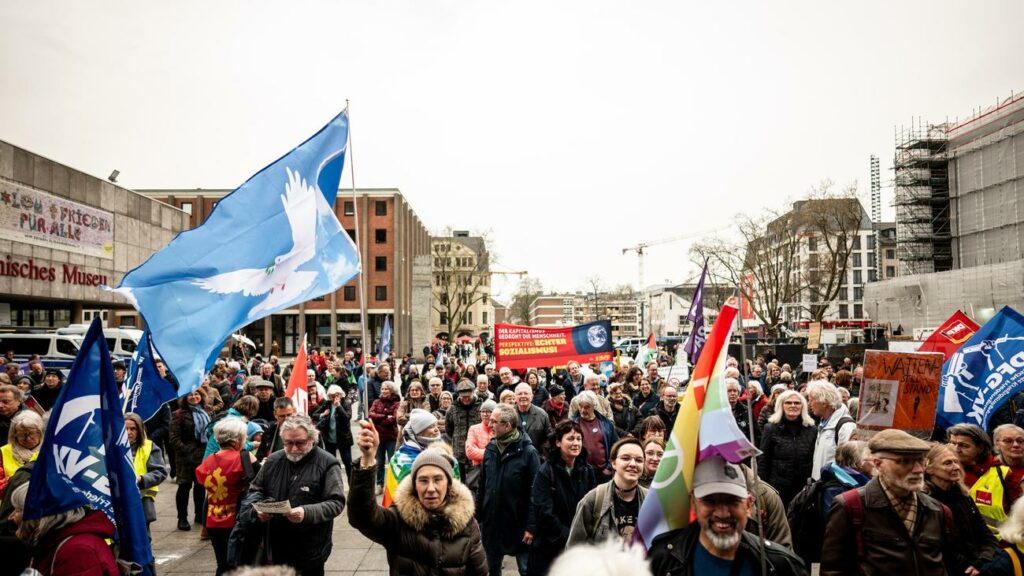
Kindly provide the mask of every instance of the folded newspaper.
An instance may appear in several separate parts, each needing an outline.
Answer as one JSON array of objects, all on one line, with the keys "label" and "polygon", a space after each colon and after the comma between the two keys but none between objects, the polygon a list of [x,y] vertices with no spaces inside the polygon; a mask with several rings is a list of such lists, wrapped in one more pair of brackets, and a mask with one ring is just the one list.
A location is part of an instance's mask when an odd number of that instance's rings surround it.
[{"label": "folded newspaper", "polygon": [[252,505],[257,512],[268,514],[285,514],[290,512],[292,508],[289,500],[285,500],[283,501],[266,501],[256,502]]}]

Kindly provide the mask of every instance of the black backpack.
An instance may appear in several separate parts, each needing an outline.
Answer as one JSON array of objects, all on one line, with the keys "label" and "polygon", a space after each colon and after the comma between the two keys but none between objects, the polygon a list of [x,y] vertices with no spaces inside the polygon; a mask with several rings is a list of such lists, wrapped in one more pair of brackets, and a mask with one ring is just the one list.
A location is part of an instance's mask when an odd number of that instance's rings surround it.
[{"label": "black backpack", "polygon": [[790,527],[795,552],[809,565],[813,562],[820,562],[825,526],[825,518],[829,504],[823,501],[824,490],[829,487],[842,485],[831,479],[827,481],[823,480],[811,481],[796,495],[790,503],[787,510],[787,517]]}]

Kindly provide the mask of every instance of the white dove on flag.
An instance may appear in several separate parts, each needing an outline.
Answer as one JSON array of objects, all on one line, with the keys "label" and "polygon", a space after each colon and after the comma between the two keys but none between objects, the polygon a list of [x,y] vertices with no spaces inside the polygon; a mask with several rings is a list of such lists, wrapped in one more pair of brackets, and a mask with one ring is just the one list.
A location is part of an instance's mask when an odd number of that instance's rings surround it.
[{"label": "white dove on flag", "polygon": [[318,276],[317,272],[296,270],[303,264],[313,259],[316,253],[317,196],[319,192],[305,181],[297,171],[286,168],[289,178],[281,198],[290,228],[293,242],[291,250],[274,258],[274,263],[263,269],[243,269],[216,275],[208,278],[196,280],[194,284],[210,292],[221,294],[241,292],[244,296],[257,296],[269,294],[248,312],[250,319],[263,311],[270,311],[291,301],[311,286]]}]

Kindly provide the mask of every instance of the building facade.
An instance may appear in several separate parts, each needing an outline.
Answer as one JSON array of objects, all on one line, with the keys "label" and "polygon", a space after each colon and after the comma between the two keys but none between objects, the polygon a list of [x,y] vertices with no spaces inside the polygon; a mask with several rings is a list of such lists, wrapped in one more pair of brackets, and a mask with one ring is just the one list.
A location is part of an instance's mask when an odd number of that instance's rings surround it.
[{"label": "building facade", "polygon": [[571,326],[597,320],[610,320],[613,339],[641,336],[639,304],[635,296],[630,294],[600,293],[550,294],[537,296],[530,304],[530,325],[544,327]]},{"label": "building facade", "polygon": [[[928,205],[937,223],[917,235],[904,236],[900,233],[907,228],[912,233],[924,216],[914,213],[906,215],[897,210],[897,245],[915,245],[915,241],[931,230],[945,226],[948,232],[936,234],[937,240],[948,242],[948,267],[944,269],[904,258],[904,252],[897,251],[902,269],[912,273],[868,286],[866,299],[880,321],[909,333],[913,330],[935,328],[959,308],[981,324],[1006,305],[1019,309],[1024,308],[1024,142],[1024,96],[1016,94],[960,122],[929,125],[914,134],[924,132],[935,144],[930,147],[927,158],[935,169],[929,172],[931,189],[946,190],[945,196],[938,198],[931,192],[912,196],[910,200],[932,199]],[[906,150],[915,140],[907,138]]]},{"label": "building facade", "polygon": [[[411,352],[420,345],[413,339],[413,264],[416,257],[429,255],[430,247],[429,235],[419,218],[398,189],[360,189],[354,198],[351,190],[340,190],[335,203],[335,213],[351,238],[356,239],[358,218],[358,244],[366,293],[368,352],[375,352],[385,319],[389,318],[392,329],[392,350],[395,355]],[[338,350],[355,348],[361,344],[360,277],[356,277],[338,291],[276,313],[250,324],[242,330],[266,355],[277,349],[283,355],[295,355],[305,333],[311,343],[324,349]],[[199,189],[191,190],[161,189],[139,191],[142,195],[175,206],[188,215],[193,226],[201,225],[216,206],[217,201],[232,191]]]},{"label": "building facade", "polygon": [[495,310],[491,295],[490,257],[483,237],[469,235],[466,231],[454,231],[448,235],[431,237],[431,299],[430,314],[433,337],[449,339],[465,336],[489,336],[492,332],[495,319]]},{"label": "building facade", "polygon": [[0,309],[0,327],[58,328],[73,323],[87,322],[98,316],[109,326],[141,326],[137,313],[121,296],[102,290],[103,285],[116,286],[126,272],[141,264],[154,252],[162,248],[178,233],[190,227],[189,215],[175,207],[147,197],[0,140]]}]

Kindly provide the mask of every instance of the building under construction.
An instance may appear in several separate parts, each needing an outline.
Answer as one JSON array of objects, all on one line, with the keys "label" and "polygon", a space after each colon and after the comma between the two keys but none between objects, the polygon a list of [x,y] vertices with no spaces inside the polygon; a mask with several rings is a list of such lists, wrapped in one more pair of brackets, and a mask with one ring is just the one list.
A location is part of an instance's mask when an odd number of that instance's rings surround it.
[{"label": "building under construction", "polygon": [[897,223],[897,252],[901,277],[866,285],[865,307],[874,320],[909,329],[936,327],[958,308],[983,323],[1005,304],[1024,311],[1024,95],[1012,95],[964,120],[939,124],[913,123],[909,129],[897,130],[895,169]]}]

